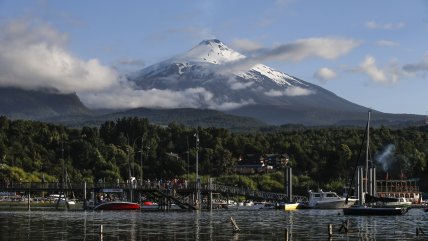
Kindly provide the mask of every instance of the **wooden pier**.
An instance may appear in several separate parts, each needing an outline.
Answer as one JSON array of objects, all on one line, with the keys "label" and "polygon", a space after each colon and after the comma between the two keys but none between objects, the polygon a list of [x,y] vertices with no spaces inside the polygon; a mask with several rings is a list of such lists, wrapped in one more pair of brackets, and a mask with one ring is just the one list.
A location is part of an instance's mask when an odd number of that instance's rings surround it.
[{"label": "wooden pier", "polygon": [[[205,208],[212,207],[212,193],[220,194],[225,197],[232,197],[242,196],[250,200],[281,201],[287,200],[287,195],[282,193],[265,192],[256,190],[252,190],[245,188],[233,187],[219,184],[211,183],[199,185],[197,191],[195,183],[177,183],[147,182],[139,183],[135,182],[131,183],[96,183],[92,184],[80,183],[70,183],[64,184],[56,182],[22,182],[18,183],[0,184],[0,192],[17,193],[26,197],[32,197],[53,194],[59,194],[63,197],[69,198],[71,193],[79,200],[84,203],[82,207],[87,208],[87,203],[90,199],[95,200],[96,194],[113,192],[120,193],[128,200],[135,202],[141,202],[145,198],[149,200],[155,200],[161,208],[168,210],[171,204],[177,204],[181,209],[194,210]],[[195,199],[199,191],[201,200]]]}]

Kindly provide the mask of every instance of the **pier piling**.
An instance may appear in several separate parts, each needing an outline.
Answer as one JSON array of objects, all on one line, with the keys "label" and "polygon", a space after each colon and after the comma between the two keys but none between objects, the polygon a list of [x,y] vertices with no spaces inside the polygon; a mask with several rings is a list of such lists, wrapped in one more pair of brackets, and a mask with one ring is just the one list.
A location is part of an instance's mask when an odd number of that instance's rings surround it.
[{"label": "pier piling", "polygon": [[343,221],[341,226],[338,231],[340,233],[342,230],[343,229],[345,233],[348,233],[348,228],[349,220],[344,220],[346,221]]},{"label": "pier piling", "polygon": [[328,224],[328,236],[331,237],[333,236],[333,228],[332,224]]},{"label": "pier piling", "polygon": [[103,225],[100,225],[99,233],[100,235],[100,241],[103,241]]},{"label": "pier piling", "polygon": [[240,230],[238,226],[232,216],[230,219],[233,226],[233,231],[235,232],[239,232]]},{"label": "pier piling", "polygon": [[425,235],[425,234],[421,228],[419,227],[417,227],[416,230],[416,236]]},{"label": "pier piling", "polygon": [[289,228],[285,228],[285,241],[288,241],[289,240],[288,229]]}]

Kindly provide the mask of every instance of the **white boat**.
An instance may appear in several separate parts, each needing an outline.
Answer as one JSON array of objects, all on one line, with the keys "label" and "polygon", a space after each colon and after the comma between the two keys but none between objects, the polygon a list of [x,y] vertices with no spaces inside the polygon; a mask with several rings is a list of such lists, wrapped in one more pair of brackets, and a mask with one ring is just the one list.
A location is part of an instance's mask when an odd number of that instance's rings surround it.
[{"label": "white boat", "polygon": [[309,197],[308,206],[309,208],[324,209],[339,209],[351,206],[355,203],[356,199],[348,199],[347,201],[345,197],[340,197],[337,193],[329,191],[325,192],[321,190],[317,192],[314,192],[310,190],[309,193]]},{"label": "white boat", "polygon": [[383,206],[390,207],[410,207],[412,204],[412,202],[407,200],[403,197],[399,197],[398,199],[397,197],[397,201],[391,202],[386,202],[382,203]]},{"label": "white boat", "polygon": [[238,203],[237,208],[239,210],[253,210],[270,209],[274,209],[275,207],[275,205],[271,203],[267,202],[260,202],[246,201],[242,203]]},{"label": "white boat", "polygon": [[[68,205],[74,205],[76,204],[75,200],[69,199],[64,196],[66,195],[61,195],[61,197],[59,201],[59,204],[62,205],[66,204],[66,200]],[[51,201],[49,202],[57,203],[60,196],[59,194],[52,194],[48,196],[47,200]]]}]

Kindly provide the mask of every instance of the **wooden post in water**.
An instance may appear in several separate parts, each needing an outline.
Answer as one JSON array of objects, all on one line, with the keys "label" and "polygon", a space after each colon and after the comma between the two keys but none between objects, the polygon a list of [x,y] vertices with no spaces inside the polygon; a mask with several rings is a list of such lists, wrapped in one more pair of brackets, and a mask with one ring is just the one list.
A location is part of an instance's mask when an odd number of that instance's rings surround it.
[{"label": "wooden post in water", "polygon": [[103,225],[100,225],[99,234],[100,232],[100,241],[103,241]]},{"label": "wooden post in water", "polygon": [[348,230],[349,220],[344,220],[346,221],[342,222],[342,224],[339,230],[338,229],[339,234],[342,230],[343,229],[345,233],[348,233]]},{"label": "wooden post in water", "polygon": [[419,227],[417,227],[416,230],[416,236],[420,236],[420,234],[425,235],[425,234],[421,228]]},{"label": "wooden post in water", "polygon": [[333,236],[333,228],[332,224],[329,224],[328,227],[328,236],[331,237]]},{"label": "wooden post in water", "polygon": [[238,226],[232,216],[230,219],[233,226],[233,231],[235,232],[239,232],[240,230]]},{"label": "wooden post in water", "polygon": [[285,228],[285,241],[288,241],[289,240],[288,229],[289,228]]},{"label": "wooden post in water", "polygon": [[364,167],[362,166],[358,166],[357,169],[357,180],[358,194],[359,204],[362,205],[365,203],[364,198]]}]

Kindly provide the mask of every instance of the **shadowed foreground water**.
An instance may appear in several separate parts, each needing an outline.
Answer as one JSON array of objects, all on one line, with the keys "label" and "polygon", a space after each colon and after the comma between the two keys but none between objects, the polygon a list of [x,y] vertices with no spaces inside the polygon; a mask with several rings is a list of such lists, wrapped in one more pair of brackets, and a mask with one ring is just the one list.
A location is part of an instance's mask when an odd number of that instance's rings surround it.
[{"label": "shadowed foreground water", "polygon": [[[285,240],[285,230],[288,229],[290,241],[302,240],[428,240],[428,213],[424,213],[422,209],[413,209],[403,216],[379,217],[363,217],[343,216],[341,210],[300,210],[289,212],[278,210],[245,211],[159,212],[121,211],[86,212],[48,211],[0,211],[0,230],[1,240],[139,240],[254,240]],[[337,232],[344,220],[349,220],[349,233],[347,234]],[[234,218],[240,229],[240,233],[234,233],[230,220],[230,216]],[[334,235],[332,239],[328,238],[328,223],[333,225]],[[416,227],[421,228],[426,234],[422,236],[416,237]],[[102,234],[99,233],[102,224]]]}]

